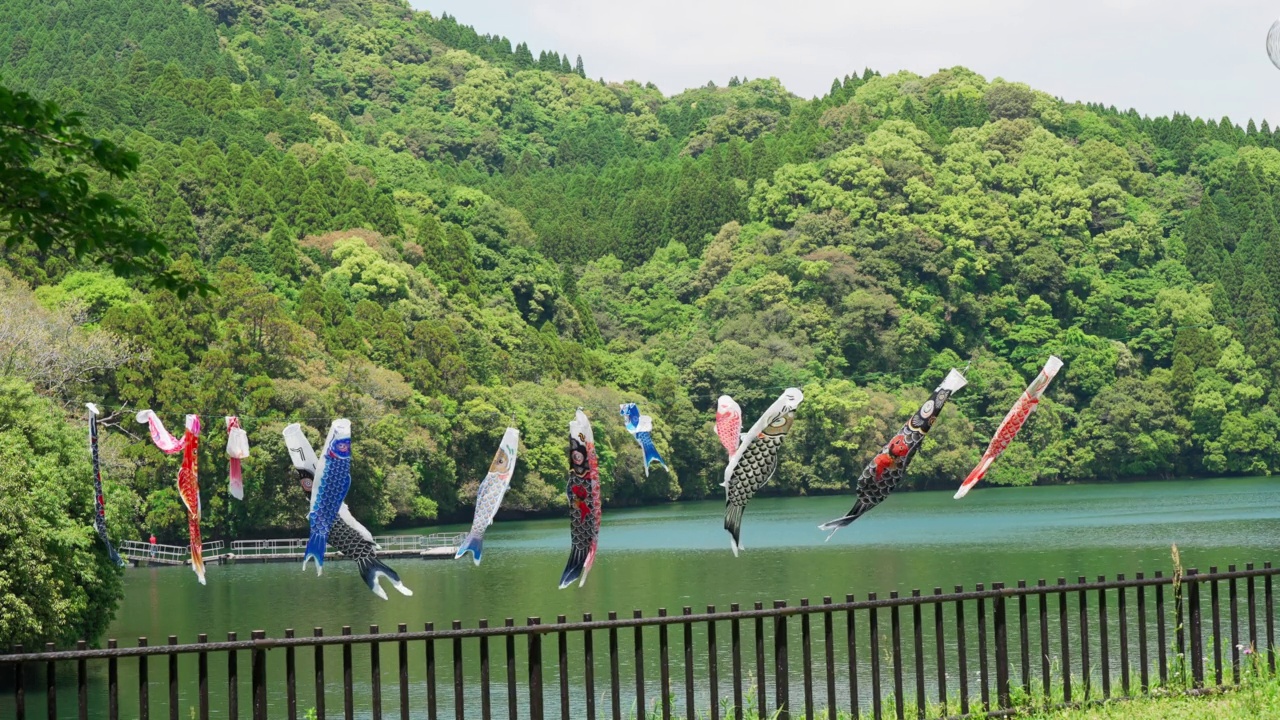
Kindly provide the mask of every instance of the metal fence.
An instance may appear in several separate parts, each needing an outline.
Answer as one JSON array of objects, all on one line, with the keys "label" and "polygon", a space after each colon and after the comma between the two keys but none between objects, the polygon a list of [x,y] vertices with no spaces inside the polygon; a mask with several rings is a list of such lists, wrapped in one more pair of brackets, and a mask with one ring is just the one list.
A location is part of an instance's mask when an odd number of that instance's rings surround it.
[{"label": "metal fence", "polygon": [[[379,547],[381,552],[387,555],[406,555],[419,554],[435,550],[456,549],[464,537],[463,533],[438,533],[429,535],[391,535],[377,536],[372,539]],[[274,559],[301,559],[306,551],[307,538],[288,539],[240,540],[232,541],[230,553],[239,559],[269,558]],[[341,557],[339,553],[330,551],[326,556]]]},{"label": "metal fence", "polygon": [[[821,717],[926,718],[1009,715],[1023,710],[1163,692],[1197,692],[1275,673],[1273,570],[1269,562],[1262,569],[1187,571],[1185,575],[1046,582],[912,593],[792,605],[782,602],[693,613],[693,608],[596,620],[589,613],[579,622],[505,619],[501,625],[433,627],[384,633],[375,625],[359,636],[345,626],[337,636],[314,627],[310,637],[268,638],[259,630],[248,640],[210,641],[202,634],[191,644],[150,645],[146,637],[128,649],[109,639],[107,648],[0,654],[0,681],[10,681],[13,717],[141,717],[239,718],[242,706],[252,718],[344,717],[455,718],[690,718]],[[157,659],[168,672],[155,678],[152,666]],[[247,678],[239,663],[248,654]]]},{"label": "metal fence", "polygon": [[[148,542],[126,540],[120,544],[119,551],[122,556],[133,561],[144,561],[162,564],[179,565],[190,562],[190,547],[160,544],[153,545]],[[206,563],[218,562],[224,553],[224,541],[211,541],[202,543],[202,557]]]}]

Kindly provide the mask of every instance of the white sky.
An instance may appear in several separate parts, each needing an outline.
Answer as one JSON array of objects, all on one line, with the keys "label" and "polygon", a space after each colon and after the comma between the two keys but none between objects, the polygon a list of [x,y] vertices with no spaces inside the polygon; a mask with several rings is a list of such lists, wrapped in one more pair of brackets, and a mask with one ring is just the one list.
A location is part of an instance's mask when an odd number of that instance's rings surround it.
[{"label": "white sky", "polygon": [[588,77],[617,81],[629,79],[655,82],[667,95],[712,80],[723,86],[731,76],[778,77],[793,92],[806,98],[826,92],[834,78],[870,67],[885,74],[904,68],[925,75],[945,66],[964,65],[986,76],[1016,80],[1069,100],[1098,101],[1150,115],[1167,115],[1177,111],[1215,119],[1227,114],[1241,126],[1249,117],[1280,124],[1280,71],[1268,61],[1265,50],[1266,30],[1280,14],[1280,3],[1257,0],[943,0],[788,0],[784,3],[755,0],[409,0],[416,9],[452,15],[481,32],[507,36],[513,43],[528,42],[535,56],[544,49],[583,56]]}]

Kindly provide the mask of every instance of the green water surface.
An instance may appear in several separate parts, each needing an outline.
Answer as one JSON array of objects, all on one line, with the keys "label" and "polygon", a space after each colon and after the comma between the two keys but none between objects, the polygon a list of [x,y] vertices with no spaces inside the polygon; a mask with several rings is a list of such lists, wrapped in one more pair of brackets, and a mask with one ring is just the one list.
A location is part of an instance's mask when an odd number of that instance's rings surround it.
[{"label": "green water surface", "polygon": [[[316,626],[333,635],[346,625],[358,633],[376,624],[386,633],[402,622],[419,631],[429,622],[442,629],[456,620],[471,628],[483,617],[493,625],[536,617],[551,623],[561,614],[575,621],[588,611],[601,620],[612,610],[627,618],[638,608],[648,617],[662,607],[677,615],[685,605],[698,612],[735,603],[813,600],[895,591],[971,588],[976,583],[1056,580],[1171,570],[1170,545],[1178,544],[1186,568],[1280,561],[1280,487],[1274,479],[1252,478],[1026,488],[980,487],[960,502],[943,492],[900,493],[828,541],[817,525],[845,513],[850,497],[758,498],[748,507],[743,526],[744,553],[735,559],[722,526],[722,502],[694,502],[605,512],[596,562],[584,588],[557,589],[568,551],[568,520],[498,521],[488,532],[481,566],[463,561],[389,560],[415,595],[406,598],[391,590],[387,602],[367,591],[351,562],[329,562],[321,578],[294,563],[209,566],[206,587],[186,568],[143,568],[127,570],[125,598],[107,635],[130,647],[142,636],[159,645],[172,634],[185,644],[202,632],[219,641],[231,630],[244,640],[255,629],[280,638],[287,627],[309,636]],[[166,660],[152,660],[152,714],[167,714]],[[121,665],[122,712],[136,712],[136,660]],[[396,707],[394,646],[387,646],[382,660],[388,713]],[[451,714],[452,687],[447,647],[441,647],[441,716]],[[309,649],[298,665],[303,707],[314,705]],[[213,681],[219,706],[226,692],[226,661],[217,655]],[[368,651],[358,648],[361,692],[367,692]],[[503,683],[499,641],[494,641],[494,684]],[[74,707],[74,688],[68,676],[62,697],[68,714]],[[330,650],[329,678],[339,678],[340,655]],[[426,665],[415,649],[410,670],[419,679]],[[43,708],[42,689],[28,693],[28,708]],[[13,699],[7,687],[0,699],[0,715],[6,716]],[[329,709],[341,709],[341,689],[329,692]],[[241,682],[248,682],[248,654],[241,661]],[[272,691],[273,712],[282,712],[280,693]],[[91,685],[98,690],[104,673],[95,668]],[[241,693],[241,714],[248,713],[248,688]],[[183,718],[192,694],[183,684]],[[505,717],[505,698],[495,697],[494,706]],[[193,658],[183,658],[181,671],[194,670]],[[93,701],[94,716],[101,716],[101,702]]]}]

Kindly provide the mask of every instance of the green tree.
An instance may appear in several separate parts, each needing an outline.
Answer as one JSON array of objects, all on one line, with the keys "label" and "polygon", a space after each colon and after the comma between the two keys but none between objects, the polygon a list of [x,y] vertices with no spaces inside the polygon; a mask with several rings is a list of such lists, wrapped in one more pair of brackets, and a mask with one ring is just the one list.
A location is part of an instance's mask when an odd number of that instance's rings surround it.
[{"label": "green tree", "polygon": [[[0,494],[6,499],[0,506],[0,607],[0,643],[9,648],[17,642],[34,649],[49,641],[65,648],[80,638],[96,639],[105,631],[123,595],[122,571],[111,562],[92,526],[94,507],[84,429],[65,422],[51,402],[35,395],[29,384],[8,377],[0,380]],[[108,490],[114,511],[125,509],[118,499],[119,486]],[[123,512],[109,512],[114,525],[121,525]]]},{"label": "green tree", "polygon": [[119,276],[146,276],[152,284],[185,293],[195,290],[207,291],[207,285],[177,277],[163,264],[169,248],[141,222],[137,212],[110,194],[91,190],[90,170],[121,180],[138,168],[138,156],[107,140],[92,137],[83,130],[81,113],[64,113],[56,104],[0,86],[0,220],[0,233],[6,252],[21,252],[25,244],[41,253],[54,252],[109,265]]}]

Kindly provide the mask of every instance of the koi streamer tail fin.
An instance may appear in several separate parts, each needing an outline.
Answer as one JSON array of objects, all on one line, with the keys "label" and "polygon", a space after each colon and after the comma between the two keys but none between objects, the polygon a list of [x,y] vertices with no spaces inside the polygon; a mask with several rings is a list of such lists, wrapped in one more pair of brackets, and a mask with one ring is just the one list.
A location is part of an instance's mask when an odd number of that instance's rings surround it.
[{"label": "koi streamer tail fin", "polygon": [[851,524],[873,507],[863,502],[860,498],[853,507],[848,515],[836,519],[823,524],[818,527],[822,530],[830,532],[825,540],[829,541],[833,537],[836,531]]},{"label": "koi streamer tail fin", "polygon": [[231,496],[239,500],[243,500],[244,496],[242,467],[240,459],[232,457],[229,461],[229,491]]},{"label": "koi streamer tail fin", "polygon": [[199,580],[200,584],[206,585],[205,568],[202,552],[202,538],[199,523],[199,517],[189,519],[190,548],[191,558],[191,565]]},{"label": "koi streamer tail fin", "polygon": [[731,504],[727,504],[725,513],[724,528],[731,534],[731,548],[736,558],[742,548],[740,541],[740,536],[741,524],[745,507]]},{"label": "koi streamer tail fin", "polygon": [[127,563],[118,553],[110,541],[104,538],[109,557],[112,562],[119,567],[126,567]]},{"label": "koi streamer tail fin", "polygon": [[460,559],[470,551],[474,564],[478,566],[481,561],[482,552],[483,534],[479,534],[472,532],[466,535],[455,555],[455,559]]},{"label": "koi streamer tail fin", "polygon": [[582,548],[574,547],[564,570],[559,587],[561,590],[572,584],[575,580],[579,580],[579,588],[583,585],[593,563],[596,547],[595,541],[589,548]]},{"label": "koi streamer tail fin", "polygon": [[976,466],[962,483],[958,490],[953,497],[953,499],[960,499],[966,496],[969,491],[983,478],[996,457],[984,457],[977,467]]},{"label": "koi streamer tail fin", "polygon": [[369,587],[371,591],[386,601],[388,596],[380,584],[379,577],[385,577],[390,581],[395,589],[405,596],[413,596],[413,591],[402,584],[398,573],[376,558],[358,558],[357,563],[359,573]]},{"label": "koi streamer tail fin", "polygon": [[303,562],[303,569],[305,570],[309,560],[315,559],[318,577],[323,574],[323,565],[327,540],[327,534],[322,534],[314,531],[309,538],[305,550]]}]

